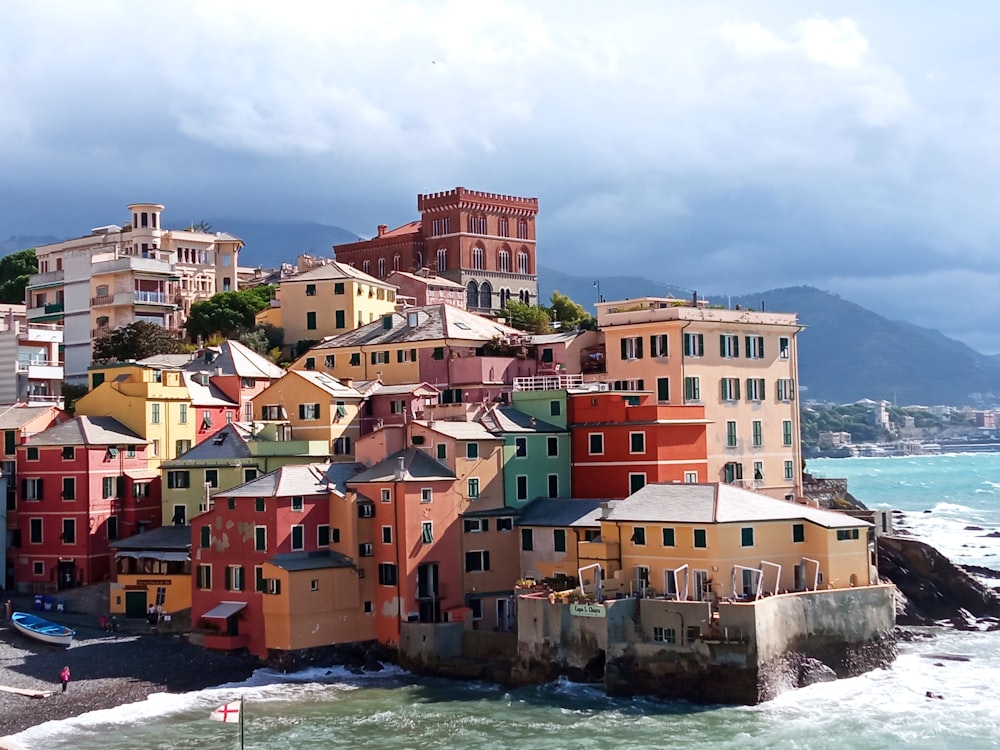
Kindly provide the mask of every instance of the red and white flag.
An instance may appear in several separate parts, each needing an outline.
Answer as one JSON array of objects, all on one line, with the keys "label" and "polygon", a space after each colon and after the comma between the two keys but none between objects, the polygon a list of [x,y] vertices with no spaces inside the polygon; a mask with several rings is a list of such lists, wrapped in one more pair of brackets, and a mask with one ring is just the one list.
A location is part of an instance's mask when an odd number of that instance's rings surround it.
[{"label": "red and white flag", "polygon": [[238,700],[224,705],[210,713],[210,719],[227,723],[238,723],[240,720],[240,715],[242,708],[242,701]]}]

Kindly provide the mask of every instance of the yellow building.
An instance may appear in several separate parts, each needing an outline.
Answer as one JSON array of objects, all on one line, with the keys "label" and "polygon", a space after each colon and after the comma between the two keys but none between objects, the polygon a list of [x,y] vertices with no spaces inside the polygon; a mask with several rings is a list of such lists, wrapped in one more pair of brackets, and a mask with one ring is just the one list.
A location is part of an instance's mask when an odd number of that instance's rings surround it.
[{"label": "yellow building", "polygon": [[192,579],[190,557],[191,535],[189,526],[164,526],[141,534],[113,542],[109,545],[115,554],[115,577],[110,586],[109,599],[109,614],[134,618],[146,617],[149,605],[157,606],[162,613],[173,614],[190,608]]},{"label": "yellow building", "polygon": [[359,391],[322,372],[289,371],[286,376],[274,382],[253,399],[254,420],[286,422],[290,425],[291,437],[297,441],[323,441],[334,461],[347,460],[354,456],[354,445],[361,434],[361,417],[360,410],[364,397]]},{"label": "yellow building", "polygon": [[280,320],[286,344],[294,347],[299,340],[315,341],[349,331],[373,321],[396,308],[396,288],[349,265],[331,261],[281,281],[277,293],[281,313],[276,315],[272,309],[266,310],[266,321]]},{"label": "yellow building", "polygon": [[190,395],[181,371],[144,366],[135,362],[96,368],[90,373],[94,388],[75,403],[75,414],[87,416],[111,416],[151,443],[149,464],[151,469],[158,468],[161,461],[174,459],[191,448],[196,439],[197,419],[191,405]]},{"label": "yellow building", "polygon": [[801,496],[801,463],[796,335],[801,328],[795,314],[718,309],[704,305],[704,301],[646,297],[632,300],[598,303],[598,325],[606,340],[606,379],[615,390],[653,392],[659,404],[703,404],[707,420],[708,478],[713,481],[722,481],[780,498]]},{"label": "yellow building", "polygon": [[607,502],[601,518],[600,538],[580,545],[580,556],[594,557],[587,552],[588,544],[618,545],[618,560],[607,560],[609,568],[617,567],[621,572],[608,576],[604,590],[610,595],[617,592],[690,600],[714,600],[752,598],[779,592],[845,588],[877,584],[870,538],[871,524],[848,515],[776,499],[721,483],[703,484],[650,484],[624,500]]}]

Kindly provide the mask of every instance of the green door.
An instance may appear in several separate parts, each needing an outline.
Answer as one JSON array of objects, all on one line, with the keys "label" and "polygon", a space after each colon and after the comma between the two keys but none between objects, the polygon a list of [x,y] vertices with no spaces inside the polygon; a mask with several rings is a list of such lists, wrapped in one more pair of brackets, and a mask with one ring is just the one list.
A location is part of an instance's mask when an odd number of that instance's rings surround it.
[{"label": "green door", "polygon": [[147,613],[147,592],[144,590],[138,591],[125,591],[125,614],[126,618],[144,618]]}]

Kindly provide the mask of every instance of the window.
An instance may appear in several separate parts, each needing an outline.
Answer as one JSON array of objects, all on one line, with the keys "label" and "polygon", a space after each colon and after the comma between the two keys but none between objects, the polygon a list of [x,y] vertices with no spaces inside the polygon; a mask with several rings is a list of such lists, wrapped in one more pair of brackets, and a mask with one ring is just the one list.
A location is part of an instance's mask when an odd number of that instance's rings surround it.
[{"label": "window", "polygon": [[726,447],[733,448],[737,447],[737,422],[732,420],[726,422]]},{"label": "window", "polygon": [[547,475],[548,497],[554,498],[559,496],[559,477],[556,473]]},{"label": "window", "polygon": [[292,511],[301,512],[304,507],[304,496],[293,496],[291,500],[291,507]]},{"label": "window", "polygon": [[205,484],[212,488],[218,488],[218,469],[205,469]]},{"label": "window", "polygon": [[110,516],[107,520],[107,525],[106,527],[108,540],[113,541],[118,539],[118,520],[117,516]]},{"label": "window", "polygon": [[629,493],[633,494],[643,488],[646,483],[646,473],[629,473]]},{"label": "window", "polygon": [[697,471],[684,471],[684,483],[698,483],[698,476]]},{"label": "window", "polygon": [[200,547],[203,548],[209,548],[211,545],[211,525],[204,525],[199,527]]},{"label": "window", "polygon": [[521,551],[533,551],[533,529],[525,528],[521,530]]},{"label": "window", "polygon": [[723,334],[720,337],[720,356],[724,358],[735,358],[739,356],[739,338],[737,335]]},{"label": "window", "polygon": [[650,355],[653,357],[668,357],[668,334],[650,335]]},{"label": "window", "polygon": [[342,282],[336,282],[334,285],[334,294],[341,295],[345,294],[345,284]]},{"label": "window", "polygon": [[688,357],[700,357],[704,356],[704,336],[700,333],[684,333],[684,355]]},{"label": "window", "polygon": [[561,416],[561,401],[554,400],[550,402],[550,416]]},{"label": "window", "polygon": [[400,349],[396,351],[397,357],[397,363],[415,362],[417,359],[417,353],[416,349]]},{"label": "window", "polygon": [[75,478],[71,477],[64,477],[62,481],[62,500],[73,500],[76,498],[75,489]]},{"label": "window", "polygon": [[645,432],[629,432],[630,449],[630,453],[635,454],[641,454],[645,453]]},{"label": "window", "polygon": [[529,258],[527,252],[518,252],[517,257],[517,272],[521,274],[529,274]]},{"label": "window", "polygon": [[350,359],[349,364],[356,367],[361,365],[361,352],[355,352],[350,355]]},{"label": "window", "polygon": [[150,405],[151,411],[150,418],[151,424],[160,424],[160,403],[153,403]]},{"label": "window", "polygon": [[167,485],[169,489],[181,489],[190,487],[190,472],[186,470],[167,471]]},{"label": "window", "polygon": [[527,500],[528,498],[528,477],[525,475],[518,475],[516,478],[516,499],[520,501]]},{"label": "window", "polygon": [[794,465],[793,461],[784,461],[784,478],[787,480],[794,480]]},{"label": "window", "polygon": [[764,336],[751,336],[749,335],[745,337],[746,353],[746,357],[752,359],[760,359],[764,358]]},{"label": "window", "polygon": [[397,574],[396,565],[391,563],[380,563],[378,567],[378,583],[381,585],[392,586],[396,585],[397,579]]},{"label": "window", "polygon": [[670,398],[669,393],[669,377],[658,377],[656,381],[657,385],[657,400],[661,402],[669,401]]},{"label": "window", "polygon": [[653,631],[653,638],[654,642],[674,644],[676,643],[676,629],[667,627],[654,626]]},{"label": "window", "polygon": [[693,529],[693,546],[696,548],[707,548],[707,531],[704,529]]},{"label": "window", "polygon": [[761,447],[763,443],[762,426],[762,421],[758,420],[752,420],[752,447]]},{"label": "window", "polygon": [[[182,504],[175,504],[173,507],[173,513],[171,517],[171,524],[178,526],[186,525],[186,505]],[[235,501],[231,499],[229,501],[232,505]]]},{"label": "window", "polygon": [[555,552],[567,552],[567,541],[565,529],[553,529],[553,548]]},{"label": "window", "polygon": [[126,458],[136,458],[136,448],[133,446],[129,446],[126,450]]},{"label": "window", "polygon": [[424,504],[431,503],[433,500],[433,488],[421,488],[421,498],[420,502]]},{"label": "window", "polygon": [[794,400],[794,380],[783,378],[776,381],[776,392],[777,400],[786,402]]},{"label": "window", "polygon": [[753,527],[743,527],[741,530],[741,547],[752,547],[754,544],[754,531]]},{"label": "window", "polygon": [[837,529],[837,541],[855,540],[859,539],[859,531],[856,527],[852,529]]},{"label": "window", "polygon": [[304,369],[311,371],[316,369],[315,361],[315,357],[306,357]]},{"label": "window", "polygon": [[490,555],[489,551],[470,551],[465,553],[465,572],[481,572],[490,570]]},{"label": "window", "polygon": [[371,503],[358,503],[358,514],[359,518],[373,518],[375,514],[374,505]]},{"label": "window", "polygon": [[392,544],[392,526],[387,525],[383,525],[381,530],[382,532],[382,544]]},{"label": "window", "polygon": [[630,539],[632,543],[638,546],[644,546],[646,543],[645,527],[637,526],[633,528]]},{"label": "window", "polygon": [[700,401],[700,378],[695,376],[696,377],[685,377],[685,397],[686,401]]},{"label": "window", "polygon": [[488,519],[465,519],[463,524],[464,532],[467,533],[476,533],[485,532],[489,530]]},{"label": "window", "polygon": [[724,401],[738,401],[740,398],[740,382],[739,378],[722,378],[720,382],[721,398]]},{"label": "window", "polygon": [[182,455],[188,451],[191,447],[191,440],[182,439],[175,442],[175,453],[178,457]]},{"label": "window", "polygon": [[519,458],[523,458],[527,456],[527,437],[515,437],[515,457]]},{"label": "window", "polygon": [[788,359],[790,352],[790,337],[779,337],[779,357],[782,359]]},{"label": "window", "polygon": [[294,551],[298,551],[304,549],[304,526],[300,524],[291,525],[291,549]]},{"label": "window", "polygon": [[75,450],[73,446],[64,446],[61,452],[61,456],[62,460],[73,460],[75,455]]},{"label": "window", "polygon": [[43,499],[43,479],[39,478],[30,478],[22,480],[22,499],[27,500],[39,500]]},{"label": "window", "polygon": [[36,447],[28,447],[26,450],[26,460],[31,461],[39,461],[39,449]]},{"label": "window", "polygon": [[466,445],[466,458],[473,460],[479,458],[479,448],[478,443],[474,442],[468,442]]},{"label": "window", "polygon": [[480,482],[478,478],[468,478],[467,482],[468,496],[470,500],[478,498],[480,493]]},{"label": "window", "polygon": [[765,382],[763,378],[748,378],[746,381],[747,401],[762,401],[764,397],[764,388]]},{"label": "window", "polygon": [[643,359],[642,337],[623,337],[621,340],[621,360],[628,360]]},{"label": "window", "polygon": [[203,590],[208,590],[212,588],[212,566],[209,564],[200,564],[197,568],[197,579],[196,584],[198,589]]},{"label": "window", "polygon": [[243,591],[245,587],[245,578],[243,566],[237,565],[231,565],[226,567],[226,576],[225,589],[231,591]]},{"label": "window", "polygon": [[755,461],[753,464],[753,477],[755,481],[761,481],[764,479],[763,468],[763,462],[759,461]]},{"label": "window", "polygon": [[423,521],[421,527],[421,540],[423,544],[428,544],[432,543],[434,539],[433,530],[433,521]]},{"label": "window", "polygon": [[782,442],[783,446],[792,446],[792,420],[783,420],[782,427],[783,435]]},{"label": "window", "polygon": [[498,270],[505,273],[510,273],[510,252],[504,249],[501,249],[498,254]]},{"label": "window", "polygon": [[115,477],[102,477],[102,498],[106,499],[115,497]]},{"label": "window", "polygon": [[255,526],[254,530],[255,538],[255,551],[267,551],[266,538],[267,528],[264,526]]},{"label": "window", "polygon": [[667,547],[675,547],[675,528],[662,528],[662,546]]},{"label": "window", "polygon": [[320,406],[317,402],[312,404],[299,404],[299,420],[316,420],[320,418]]},{"label": "window", "polygon": [[444,247],[437,250],[436,258],[437,268],[438,272],[444,272],[447,268],[447,251]]},{"label": "window", "polygon": [[62,524],[62,530],[61,539],[64,544],[75,544],[76,540],[76,522],[72,519],[63,519]]},{"label": "window", "polygon": [[603,455],[604,449],[603,433],[592,433],[588,435],[589,445],[589,451],[590,455]]},{"label": "window", "polygon": [[432,359],[437,360],[444,360],[444,347],[434,347],[432,354]]},{"label": "window", "polygon": [[743,479],[743,465],[738,462],[729,462],[724,465],[724,482],[731,484]]},{"label": "window", "polygon": [[29,543],[34,544],[41,544],[43,541],[43,523],[41,518],[31,518],[29,521]]},{"label": "window", "polygon": [[496,530],[499,532],[509,532],[513,530],[513,517],[501,517],[496,519]]},{"label": "window", "polygon": [[800,523],[792,525],[792,538],[793,543],[801,543],[805,541],[805,529],[804,524]]},{"label": "window", "polygon": [[559,444],[558,438],[550,435],[547,439],[547,455],[550,457],[557,457],[559,454],[558,446]]},{"label": "window", "polygon": [[315,330],[317,327],[316,311],[308,311],[306,314],[306,330]]},{"label": "window", "polygon": [[472,268],[475,270],[484,270],[484,251],[482,247],[477,246],[472,249]]}]

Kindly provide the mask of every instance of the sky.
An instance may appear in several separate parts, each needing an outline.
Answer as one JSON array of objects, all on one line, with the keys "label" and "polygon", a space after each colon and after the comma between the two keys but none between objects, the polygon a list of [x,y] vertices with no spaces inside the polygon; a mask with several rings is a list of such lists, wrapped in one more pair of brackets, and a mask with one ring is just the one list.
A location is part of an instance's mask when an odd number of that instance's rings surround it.
[{"label": "sky", "polygon": [[741,294],[806,283],[891,317],[939,330],[985,353],[1000,353],[1000,255],[994,250],[1000,226],[1000,85],[1000,8],[987,3],[635,0],[617,5],[588,1],[327,2],[50,0],[0,3],[0,239],[13,235],[78,236],[95,226],[126,222],[128,202],[163,202],[165,227],[180,227],[207,217],[308,220],[341,226],[363,236],[416,219],[416,194],[463,187],[539,198],[538,263],[583,276],[638,275],[702,292]]}]

